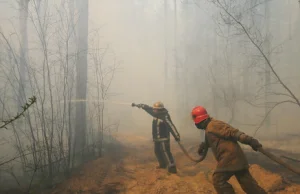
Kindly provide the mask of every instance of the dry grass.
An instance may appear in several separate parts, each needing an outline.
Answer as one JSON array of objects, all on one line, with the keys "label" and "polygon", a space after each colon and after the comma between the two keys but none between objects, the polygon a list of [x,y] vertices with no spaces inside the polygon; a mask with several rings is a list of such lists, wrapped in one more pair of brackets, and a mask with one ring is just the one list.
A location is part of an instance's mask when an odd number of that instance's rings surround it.
[{"label": "dry grass", "polygon": [[[155,169],[156,163],[152,148],[152,144],[145,144],[145,138],[129,136],[119,136],[119,140],[122,140],[127,147],[123,148],[128,153],[122,157],[117,158],[112,156],[90,162],[85,165],[80,172],[56,187],[51,193],[55,194],[74,193],[97,194],[112,193],[141,194],[145,193],[150,194],[170,194],[177,193],[206,194],[211,194],[215,193],[211,180],[213,169],[216,163],[210,153],[206,160],[197,165],[190,163],[179,150],[177,146],[172,145],[172,149],[178,166],[178,175],[170,175],[165,170]],[[289,193],[300,193],[300,185],[294,184],[289,184],[279,175],[268,171],[258,165],[254,164],[250,169],[251,173],[262,187],[270,193],[286,194]],[[244,193],[234,177],[230,180],[237,193]]]}]

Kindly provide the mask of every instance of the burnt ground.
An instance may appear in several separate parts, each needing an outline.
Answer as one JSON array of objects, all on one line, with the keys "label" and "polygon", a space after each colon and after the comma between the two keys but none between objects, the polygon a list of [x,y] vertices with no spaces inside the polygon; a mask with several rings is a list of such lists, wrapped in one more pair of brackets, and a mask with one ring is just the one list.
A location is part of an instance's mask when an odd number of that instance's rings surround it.
[{"label": "burnt ground", "polygon": [[[118,139],[122,142],[122,146],[112,150],[110,155],[87,163],[80,171],[64,182],[55,186],[50,192],[53,194],[76,193],[89,194],[108,194],[112,193],[141,194],[145,193],[150,194],[196,193],[215,193],[211,180],[212,173],[215,166],[215,160],[210,152],[205,161],[196,165],[188,160],[182,153],[177,145],[172,144],[172,151],[177,163],[178,171],[177,175],[169,174],[164,170],[154,168],[157,164],[153,153],[153,149],[151,140],[140,136],[128,135],[119,135]],[[299,177],[273,162],[261,154],[254,152],[249,149],[245,149],[248,158],[251,165],[250,172],[262,187],[269,193],[285,194],[290,193],[300,193]],[[234,176],[230,181],[237,193],[244,193],[241,189]],[[299,156],[276,150],[271,152],[279,156],[282,154],[297,158]],[[199,144],[193,141],[187,141],[186,147]],[[195,154],[195,146],[189,149]],[[296,166],[295,162],[287,161]]]},{"label": "burnt ground", "polygon": [[[42,189],[34,189],[29,193],[62,194],[111,194],[115,193],[138,194],[148,193],[151,194],[196,193],[215,193],[211,180],[213,171],[216,163],[211,153],[209,151],[207,158],[202,162],[196,165],[187,158],[181,151],[174,141],[171,148],[177,164],[178,172],[176,175],[170,175],[164,170],[159,170],[155,169],[157,163],[153,151],[153,144],[151,139],[135,135],[123,135],[119,134],[116,138],[116,143],[107,148],[108,153],[105,157],[96,159],[85,164],[80,168],[74,171],[73,175],[68,179],[48,190]],[[262,187],[269,193],[285,194],[290,193],[300,193],[300,176],[293,173],[272,161],[260,153],[252,151],[247,145],[244,149],[250,164],[250,172]],[[188,139],[183,142],[185,146],[194,157],[197,157],[196,150],[199,143],[197,140]],[[294,158],[299,159],[300,155],[291,153],[277,149],[267,149],[277,156],[285,155]],[[234,177],[230,181],[238,194],[244,193],[237,182]],[[283,159],[295,167],[299,166],[299,162]],[[18,190],[13,190],[5,193],[25,193]]]},{"label": "burnt ground", "polygon": [[[253,164],[257,164],[261,166],[265,169],[270,171],[274,173],[280,174],[284,179],[292,183],[300,184],[300,176],[290,171],[278,164],[269,159],[265,156],[260,153],[258,153],[254,152],[250,150],[246,152],[246,153],[249,163]],[[300,158],[300,154],[297,154],[284,151],[276,149],[269,149],[267,150],[279,157],[282,156],[287,156],[293,158]],[[286,163],[299,168],[300,164],[299,162],[294,161],[282,158]]]}]

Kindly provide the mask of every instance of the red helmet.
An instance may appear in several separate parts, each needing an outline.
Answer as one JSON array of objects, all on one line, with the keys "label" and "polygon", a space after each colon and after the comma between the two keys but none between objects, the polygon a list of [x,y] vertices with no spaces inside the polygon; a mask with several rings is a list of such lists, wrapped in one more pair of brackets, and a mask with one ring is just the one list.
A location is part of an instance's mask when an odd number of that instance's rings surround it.
[{"label": "red helmet", "polygon": [[208,116],[206,109],[204,107],[200,106],[196,106],[195,109],[194,107],[191,113],[193,119],[196,124],[197,124],[203,121],[208,118],[209,118],[209,114]]}]

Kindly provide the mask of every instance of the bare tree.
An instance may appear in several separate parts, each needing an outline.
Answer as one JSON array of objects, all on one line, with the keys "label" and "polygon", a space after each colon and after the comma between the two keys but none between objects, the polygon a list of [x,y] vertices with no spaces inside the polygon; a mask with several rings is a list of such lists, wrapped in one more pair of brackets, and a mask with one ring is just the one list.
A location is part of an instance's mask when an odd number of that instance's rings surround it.
[{"label": "bare tree", "polygon": [[[7,127],[12,129],[11,135],[0,140],[8,143],[16,150],[16,154],[12,153],[8,159],[1,159],[0,166],[4,168],[21,164],[22,169],[21,174],[28,180],[29,189],[35,185],[38,177],[51,185],[54,178],[62,173],[69,175],[74,166],[83,161],[75,161],[76,158],[82,159],[83,153],[89,153],[90,149],[97,143],[101,151],[106,142],[103,133],[107,137],[111,131],[118,127],[117,122],[108,122],[104,104],[100,104],[97,109],[89,108],[90,115],[89,126],[93,127],[97,133],[88,137],[87,128],[82,131],[80,127],[77,127],[78,133],[74,129],[76,125],[75,119],[82,121],[81,117],[86,119],[86,113],[76,115],[77,107],[82,108],[81,103],[72,104],[73,99],[78,98],[86,103],[87,94],[87,62],[88,58],[87,37],[88,28],[81,29],[76,25],[87,26],[88,3],[85,8],[86,12],[83,18],[78,17],[82,10],[75,12],[75,0],[62,0],[58,7],[46,0],[31,0],[29,4],[28,21],[33,27],[31,40],[32,44],[30,55],[27,68],[28,77],[27,84],[36,99],[36,105],[22,113],[25,117],[22,125],[7,119],[16,117],[11,107],[13,97],[18,95],[19,71],[15,71],[19,61],[18,46],[14,45],[10,38],[0,31],[1,50],[0,67],[0,79],[5,81],[1,86],[0,104],[1,110],[1,116]],[[89,90],[92,94],[98,87],[98,94],[94,97],[103,102],[110,97],[109,88],[112,82],[118,64],[114,55],[113,60],[109,62],[110,66],[104,67],[104,62],[99,62],[92,67],[92,74],[96,73],[99,85],[95,87],[89,83]],[[95,49],[91,48],[92,52],[91,58],[93,61],[97,48],[99,54],[98,59],[104,57],[99,43],[94,45]],[[82,147],[76,147],[74,140],[81,141],[81,131],[86,135]],[[13,170],[12,175],[19,177],[20,173]],[[81,7],[82,2],[78,0],[77,8]],[[91,139],[95,140],[87,143],[85,139]],[[81,82],[77,85],[76,78]],[[85,91],[81,92],[82,86]],[[84,109],[88,108],[84,105]]]},{"label": "bare tree", "polygon": [[95,69],[94,74],[95,84],[91,85],[91,88],[95,89],[96,93],[92,96],[95,96],[96,101],[92,105],[92,107],[96,107],[95,110],[96,124],[95,128],[98,130],[91,131],[90,137],[92,137],[92,141],[91,144],[95,145],[96,150],[98,150],[97,155],[101,157],[103,153],[102,152],[105,132],[109,132],[118,125],[118,122],[108,123],[105,122],[105,116],[106,102],[111,96],[109,90],[115,75],[115,74],[119,67],[119,65],[116,59],[115,53],[109,47],[101,48],[98,31],[94,37],[92,42],[92,49],[89,53],[91,57],[91,63]]},{"label": "bare tree", "polygon": [[[214,99],[214,103],[217,103],[214,107],[215,115],[218,111],[219,107],[221,107],[226,108],[226,109],[228,113],[228,120],[227,122],[231,124],[232,123],[237,120],[236,119],[236,112],[237,104],[238,102],[243,100],[244,98],[236,84],[233,81],[232,73],[232,69],[228,68],[228,63],[230,63],[231,61],[228,62],[228,59],[226,53],[225,56],[221,63],[217,61],[217,60],[213,61],[214,63],[210,65],[206,74],[209,82],[212,89],[212,94]],[[221,82],[226,78],[227,82],[227,83]],[[219,72],[214,70],[217,69],[219,70]],[[220,77],[224,79],[219,79]],[[222,63],[225,63],[225,65],[223,64]],[[218,107],[215,106],[217,105]]]},{"label": "bare tree", "polygon": [[[286,97],[286,99],[281,100],[273,102],[268,102],[268,110],[263,121],[259,125],[259,129],[262,123],[266,120],[266,118],[274,108],[281,104],[286,103],[291,103],[300,106],[300,102],[293,91],[285,84],[281,77],[275,69],[270,59],[269,55],[272,50],[271,48],[269,53],[266,49],[263,48],[263,43],[265,42],[265,38],[262,34],[262,30],[261,30],[256,27],[247,26],[245,23],[245,18],[243,14],[250,10],[247,7],[246,11],[241,4],[243,2],[234,1],[230,1],[230,3],[235,3],[237,6],[233,9],[230,8],[228,1],[213,0],[215,1],[209,1],[221,10],[220,15],[223,22],[222,25],[226,25],[226,26],[230,25],[235,31],[234,35],[242,36],[247,38],[249,42],[253,47],[261,58],[263,59],[266,66],[266,71],[269,71],[271,76],[274,80],[274,82],[269,84],[279,84],[284,91],[272,91],[266,92],[268,96],[272,95],[276,97],[277,96]],[[261,1],[257,1],[257,2],[254,6],[255,7],[264,3]],[[265,37],[269,36],[269,34],[265,34]],[[264,74],[267,75],[267,79],[269,74]],[[267,83],[269,81],[266,79]],[[263,105],[264,107],[267,105]]]},{"label": "bare tree", "polygon": [[[88,60],[87,62],[88,44],[88,21],[89,5],[89,1],[83,0],[76,0],[79,19],[78,17],[78,34],[77,38],[78,42],[78,51],[76,69],[76,98],[84,101],[76,104],[76,120],[75,129],[76,133],[75,138],[76,150],[82,149],[86,144],[86,102],[85,102],[87,94],[87,66]],[[83,160],[85,156],[80,156],[83,157],[78,160]]]}]

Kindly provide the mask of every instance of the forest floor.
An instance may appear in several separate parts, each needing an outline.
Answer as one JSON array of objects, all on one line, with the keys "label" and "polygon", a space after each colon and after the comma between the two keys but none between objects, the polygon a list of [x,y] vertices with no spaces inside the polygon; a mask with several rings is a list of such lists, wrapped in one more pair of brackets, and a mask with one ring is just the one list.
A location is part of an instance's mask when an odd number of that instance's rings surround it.
[{"label": "forest floor", "polygon": [[[141,136],[131,135],[123,135],[119,134],[116,138],[120,143],[105,157],[94,160],[87,163],[69,179],[55,186],[50,193],[55,194],[111,194],[115,193],[138,194],[169,194],[178,193],[205,194],[215,193],[212,183],[212,173],[216,164],[211,152],[207,157],[203,162],[196,165],[187,159],[176,144],[172,144],[172,151],[176,161],[178,170],[178,174],[168,174],[165,170],[155,169],[157,163],[154,156],[152,140]],[[287,170],[271,161],[264,156],[249,149],[244,149],[251,165],[250,172],[262,187],[270,193],[283,194],[300,193],[300,177]],[[230,181],[237,193],[244,193],[234,177]],[[195,152],[195,147],[199,142],[191,140],[185,146],[190,146],[190,151]],[[270,150],[275,154],[279,155],[282,154],[280,150]],[[295,166],[297,166],[297,162],[289,162]]]}]

